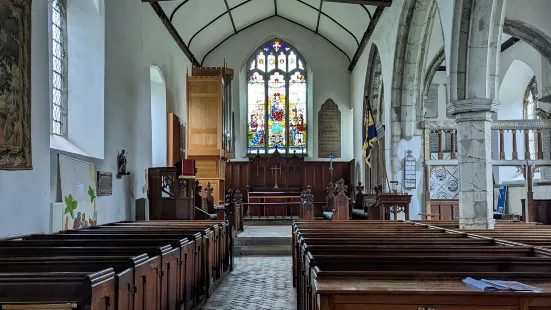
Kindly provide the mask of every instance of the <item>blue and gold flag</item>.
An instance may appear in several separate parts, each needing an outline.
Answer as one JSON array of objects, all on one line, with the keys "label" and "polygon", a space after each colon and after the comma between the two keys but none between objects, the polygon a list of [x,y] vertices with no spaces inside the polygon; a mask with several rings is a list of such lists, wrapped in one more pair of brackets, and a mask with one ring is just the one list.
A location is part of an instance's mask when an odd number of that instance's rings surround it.
[{"label": "blue and gold flag", "polygon": [[371,168],[371,153],[374,147],[374,142],[377,141],[377,134],[376,125],[374,121],[372,111],[370,105],[369,98],[366,94],[366,107],[363,125],[363,142],[364,140],[362,156],[365,158],[365,161],[369,168]]}]

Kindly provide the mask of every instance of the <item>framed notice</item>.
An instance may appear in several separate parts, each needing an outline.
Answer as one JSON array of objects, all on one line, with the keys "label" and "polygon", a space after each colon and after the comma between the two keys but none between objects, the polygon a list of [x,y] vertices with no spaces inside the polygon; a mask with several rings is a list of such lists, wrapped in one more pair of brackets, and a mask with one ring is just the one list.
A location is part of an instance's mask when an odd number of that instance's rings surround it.
[{"label": "framed notice", "polygon": [[98,171],[97,174],[97,196],[111,196],[112,194],[112,190],[113,176],[111,172],[104,172]]},{"label": "framed notice", "polygon": [[415,189],[416,187],[416,162],[415,158],[411,155],[412,151],[408,150],[407,153],[406,157],[404,159],[404,189]]}]

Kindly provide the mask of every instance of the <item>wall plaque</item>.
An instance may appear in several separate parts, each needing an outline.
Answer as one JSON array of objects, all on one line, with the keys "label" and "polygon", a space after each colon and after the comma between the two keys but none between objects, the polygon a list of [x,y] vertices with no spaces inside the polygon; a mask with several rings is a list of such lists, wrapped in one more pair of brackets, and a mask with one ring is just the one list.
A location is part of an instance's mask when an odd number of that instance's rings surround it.
[{"label": "wall plaque", "polygon": [[104,172],[98,171],[97,174],[97,196],[108,196],[112,195],[112,189],[113,177],[111,172]]},{"label": "wall plaque", "polygon": [[415,189],[416,187],[416,160],[412,155],[412,151],[408,149],[406,157],[404,159],[404,189]]},{"label": "wall plaque", "polygon": [[438,104],[439,106],[438,97],[438,91],[439,85],[433,84],[431,84],[425,101],[425,118],[437,118],[438,116]]},{"label": "wall plaque", "polygon": [[336,158],[341,158],[341,113],[337,106],[332,99],[327,99],[327,101],[322,105],[318,115],[318,158],[328,158],[332,155]]}]

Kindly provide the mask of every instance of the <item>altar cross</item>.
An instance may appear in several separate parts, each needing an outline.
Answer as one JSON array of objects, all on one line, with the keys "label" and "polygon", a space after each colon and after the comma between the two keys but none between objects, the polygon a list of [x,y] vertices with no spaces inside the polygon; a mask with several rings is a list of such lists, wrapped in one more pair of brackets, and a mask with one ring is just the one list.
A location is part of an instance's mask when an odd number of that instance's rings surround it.
[{"label": "altar cross", "polygon": [[333,165],[333,159],[335,159],[335,155],[334,157],[332,153],[331,153],[329,157],[330,161],[330,165],[329,169],[330,175],[330,180],[332,183],[332,179]]},{"label": "altar cross", "polygon": [[281,174],[281,172],[282,168],[277,166],[276,164],[274,167],[270,168],[270,169],[274,175],[274,184],[275,182],[274,188],[278,189],[277,176],[277,171],[279,171],[280,176]]}]

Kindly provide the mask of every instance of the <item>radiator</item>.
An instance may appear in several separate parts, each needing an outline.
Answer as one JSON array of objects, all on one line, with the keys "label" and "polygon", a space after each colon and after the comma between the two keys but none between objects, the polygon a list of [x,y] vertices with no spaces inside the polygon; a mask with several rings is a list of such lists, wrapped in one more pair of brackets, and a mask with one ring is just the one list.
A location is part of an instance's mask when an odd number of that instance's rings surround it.
[{"label": "radiator", "polygon": [[149,204],[148,199],[144,198],[138,198],[140,199],[136,199],[135,209],[136,219],[138,221],[149,221]]},{"label": "radiator", "polygon": [[55,233],[65,229],[64,224],[64,206],[62,202],[59,202],[55,203],[51,203],[50,216],[50,225],[49,229],[50,229],[49,233]]}]

